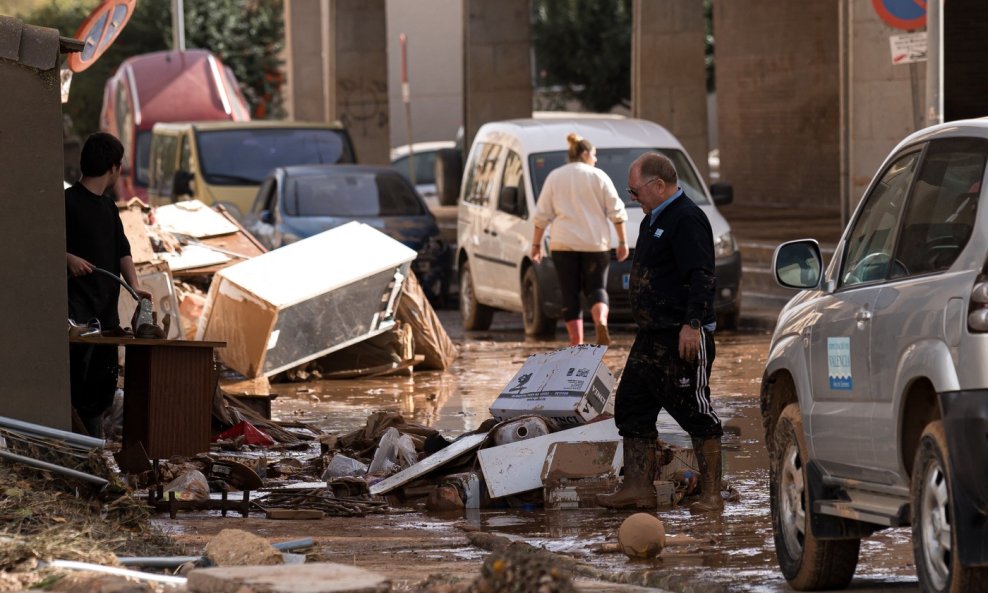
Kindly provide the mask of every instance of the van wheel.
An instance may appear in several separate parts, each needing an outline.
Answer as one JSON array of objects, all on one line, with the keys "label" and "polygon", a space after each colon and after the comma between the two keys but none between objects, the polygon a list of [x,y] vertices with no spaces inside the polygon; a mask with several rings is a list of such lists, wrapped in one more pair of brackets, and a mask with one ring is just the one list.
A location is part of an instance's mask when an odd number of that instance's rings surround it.
[{"label": "van wheel", "polygon": [[920,590],[932,593],[988,592],[988,570],[980,567],[965,567],[960,564],[954,528],[955,523],[951,502],[953,498],[950,485],[950,460],[942,421],[934,421],[927,426],[922,435],[915,459],[911,485],[912,529],[912,542]]},{"label": "van wheel", "polygon": [[543,335],[555,333],[557,319],[548,317],[543,311],[541,290],[536,273],[533,267],[529,267],[523,276],[522,287],[523,314],[524,328],[526,335]]},{"label": "van wheel", "polygon": [[478,302],[475,294],[469,262],[463,261],[460,273],[460,310],[463,320],[464,330],[487,330],[491,325],[494,309]]},{"label": "van wheel", "polygon": [[858,560],[861,539],[817,540],[811,530],[812,512],[809,507],[809,492],[806,467],[807,453],[801,413],[797,404],[789,404],[783,411],[775,427],[774,440],[776,447],[772,453],[770,479],[771,512],[776,552],[781,571],[790,585],[797,590],[822,590],[846,588],[852,579]]}]

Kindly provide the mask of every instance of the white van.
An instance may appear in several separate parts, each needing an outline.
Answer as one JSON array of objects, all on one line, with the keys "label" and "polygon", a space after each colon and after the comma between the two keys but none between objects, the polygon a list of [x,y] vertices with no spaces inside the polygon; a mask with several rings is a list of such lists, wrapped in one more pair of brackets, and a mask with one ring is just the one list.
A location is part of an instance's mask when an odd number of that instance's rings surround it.
[{"label": "white van", "polygon": [[[548,256],[537,265],[529,258],[536,199],[549,172],[566,163],[567,148],[566,137],[572,131],[589,140],[597,149],[597,166],[607,172],[617,188],[627,187],[627,171],[635,158],[647,151],[656,151],[670,157],[677,170],[681,187],[708,214],[715,240],[717,288],[715,304],[719,328],[730,329],[737,325],[740,303],[741,257],[727,222],[715,207],[732,201],[732,188],[726,184],[714,184],[712,196],[680,142],[669,132],[655,123],[635,119],[583,118],[523,119],[489,123],[480,128],[471,147],[463,173],[458,209],[457,262],[460,278],[460,307],[466,330],[488,329],[495,309],[522,312],[527,335],[551,333],[561,315],[561,297],[554,265]],[[607,286],[611,302],[612,320],[630,318],[630,305],[627,292],[632,258],[618,263],[613,255]],[[619,190],[630,216],[626,226],[629,244],[634,247],[643,212],[623,189]],[[543,252],[548,253],[551,225],[547,230]]]}]

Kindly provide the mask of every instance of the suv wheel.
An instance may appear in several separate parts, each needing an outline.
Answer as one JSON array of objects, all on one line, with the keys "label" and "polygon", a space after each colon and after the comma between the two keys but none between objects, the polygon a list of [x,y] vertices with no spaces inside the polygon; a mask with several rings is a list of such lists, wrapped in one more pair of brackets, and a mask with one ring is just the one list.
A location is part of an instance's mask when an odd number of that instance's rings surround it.
[{"label": "suv wheel", "polygon": [[955,553],[957,542],[952,528],[955,523],[952,512],[950,484],[950,462],[943,425],[940,420],[929,424],[923,432],[915,460],[911,486],[912,494],[912,541],[920,589],[930,593],[949,593],[975,591],[988,591],[988,572],[984,568],[964,567],[959,563],[959,555]]},{"label": "suv wheel", "polygon": [[524,328],[526,335],[542,335],[554,333],[557,320],[546,316],[542,307],[542,297],[537,275],[533,267],[529,267],[525,272],[522,283],[522,296]]},{"label": "suv wheel", "polygon": [[771,510],[776,552],[782,573],[792,588],[801,590],[842,589],[850,583],[857,565],[861,539],[819,540],[812,535],[806,463],[808,458],[801,413],[797,404],[790,404],[785,408],[776,425],[774,435],[775,449],[772,455],[770,480]]},{"label": "suv wheel", "polygon": [[491,325],[494,309],[478,302],[475,294],[469,262],[464,261],[461,268],[460,275],[460,310],[465,330],[487,330]]}]

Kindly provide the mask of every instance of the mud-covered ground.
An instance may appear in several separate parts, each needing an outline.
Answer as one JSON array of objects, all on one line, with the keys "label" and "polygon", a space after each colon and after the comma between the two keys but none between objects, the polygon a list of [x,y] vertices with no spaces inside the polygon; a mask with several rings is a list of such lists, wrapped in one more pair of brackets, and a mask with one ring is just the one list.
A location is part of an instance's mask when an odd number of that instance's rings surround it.
[{"label": "mud-covered ground", "polygon": [[[713,543],[667,548],[654,563],[628,562],[623,556],[593,552],[594,546],[612,538],[627,513],[608,511],[481,510],[442,516],[416,508],[405,514],[373,515],[363,518],[329,518],[318,521],[269,521],[260,516],[222,518],[217,514],[181,514],[177,520],[159,518],[157,523],[184,543],[204,543],[222,528],[242,528],[276,541],[308,537],[317,540],[315,559],[353,564],[385,574],[399,587],[418,582],[430,575],[469,580],[475,577],[487,552],[469,545],[464,529],[517,536],[531,544],[575,556],[597,568],[613,572],[655,569],[683,575],[688,583],[715,582],[737,591],[788,591],[776,565],[769,512],[767,458],[762,442],[758,405],[760,376],[770,337],[762,332],[719,333],[712,385],[716,410],[735,436],[725,438],[725,476],[740,493],[742,501],[729,505],[720,519],[695,518],[683,509],[659,513],[669,533],[690,535]],[[493,330],[463,336],[455,310],[439,313],[462,353],[450,371],[417,373],[413,376],[274,385],[279,395],[272,406],[275,417],[313,423],[328,432],[345,432],[364,425],[368,412],[384,409],[398,410],[410,421],[435,427],[451,437],[472,429],[489,417],[488,406],[529,354],[565,346],[561,325],[555,341],[525,339],[518,316],[498,313]],[[890,530],[864,541],[854,588],[889,588],[916,590],[908,530]],[[618,376],[634,335],[631,326],[612,330],[615,341],[604,360]],[[688,438],[668,416],[659,416],[661,438],[674,444],[688,445]]]}]

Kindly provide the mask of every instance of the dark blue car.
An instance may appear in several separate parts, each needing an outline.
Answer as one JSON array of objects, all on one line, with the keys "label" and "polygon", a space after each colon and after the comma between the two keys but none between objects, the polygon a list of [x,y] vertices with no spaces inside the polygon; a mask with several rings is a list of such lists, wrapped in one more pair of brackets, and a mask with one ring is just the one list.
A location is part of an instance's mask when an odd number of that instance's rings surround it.
[{"label": "dark blue car", "polygon": [[[451,250],[441,239],[436,220],[412,185],[401,175],[389,167],[353,165],[302,165],[274,169],[262,183],[250,212],[244,218],[245,227],[270,250],[306,238],[351,221],[364,222],[417,251],[418,255],[411,266],[433,305],[444,305],[448,291],[451,263]],[[346,257],[345,253],[333,257]]]}]

